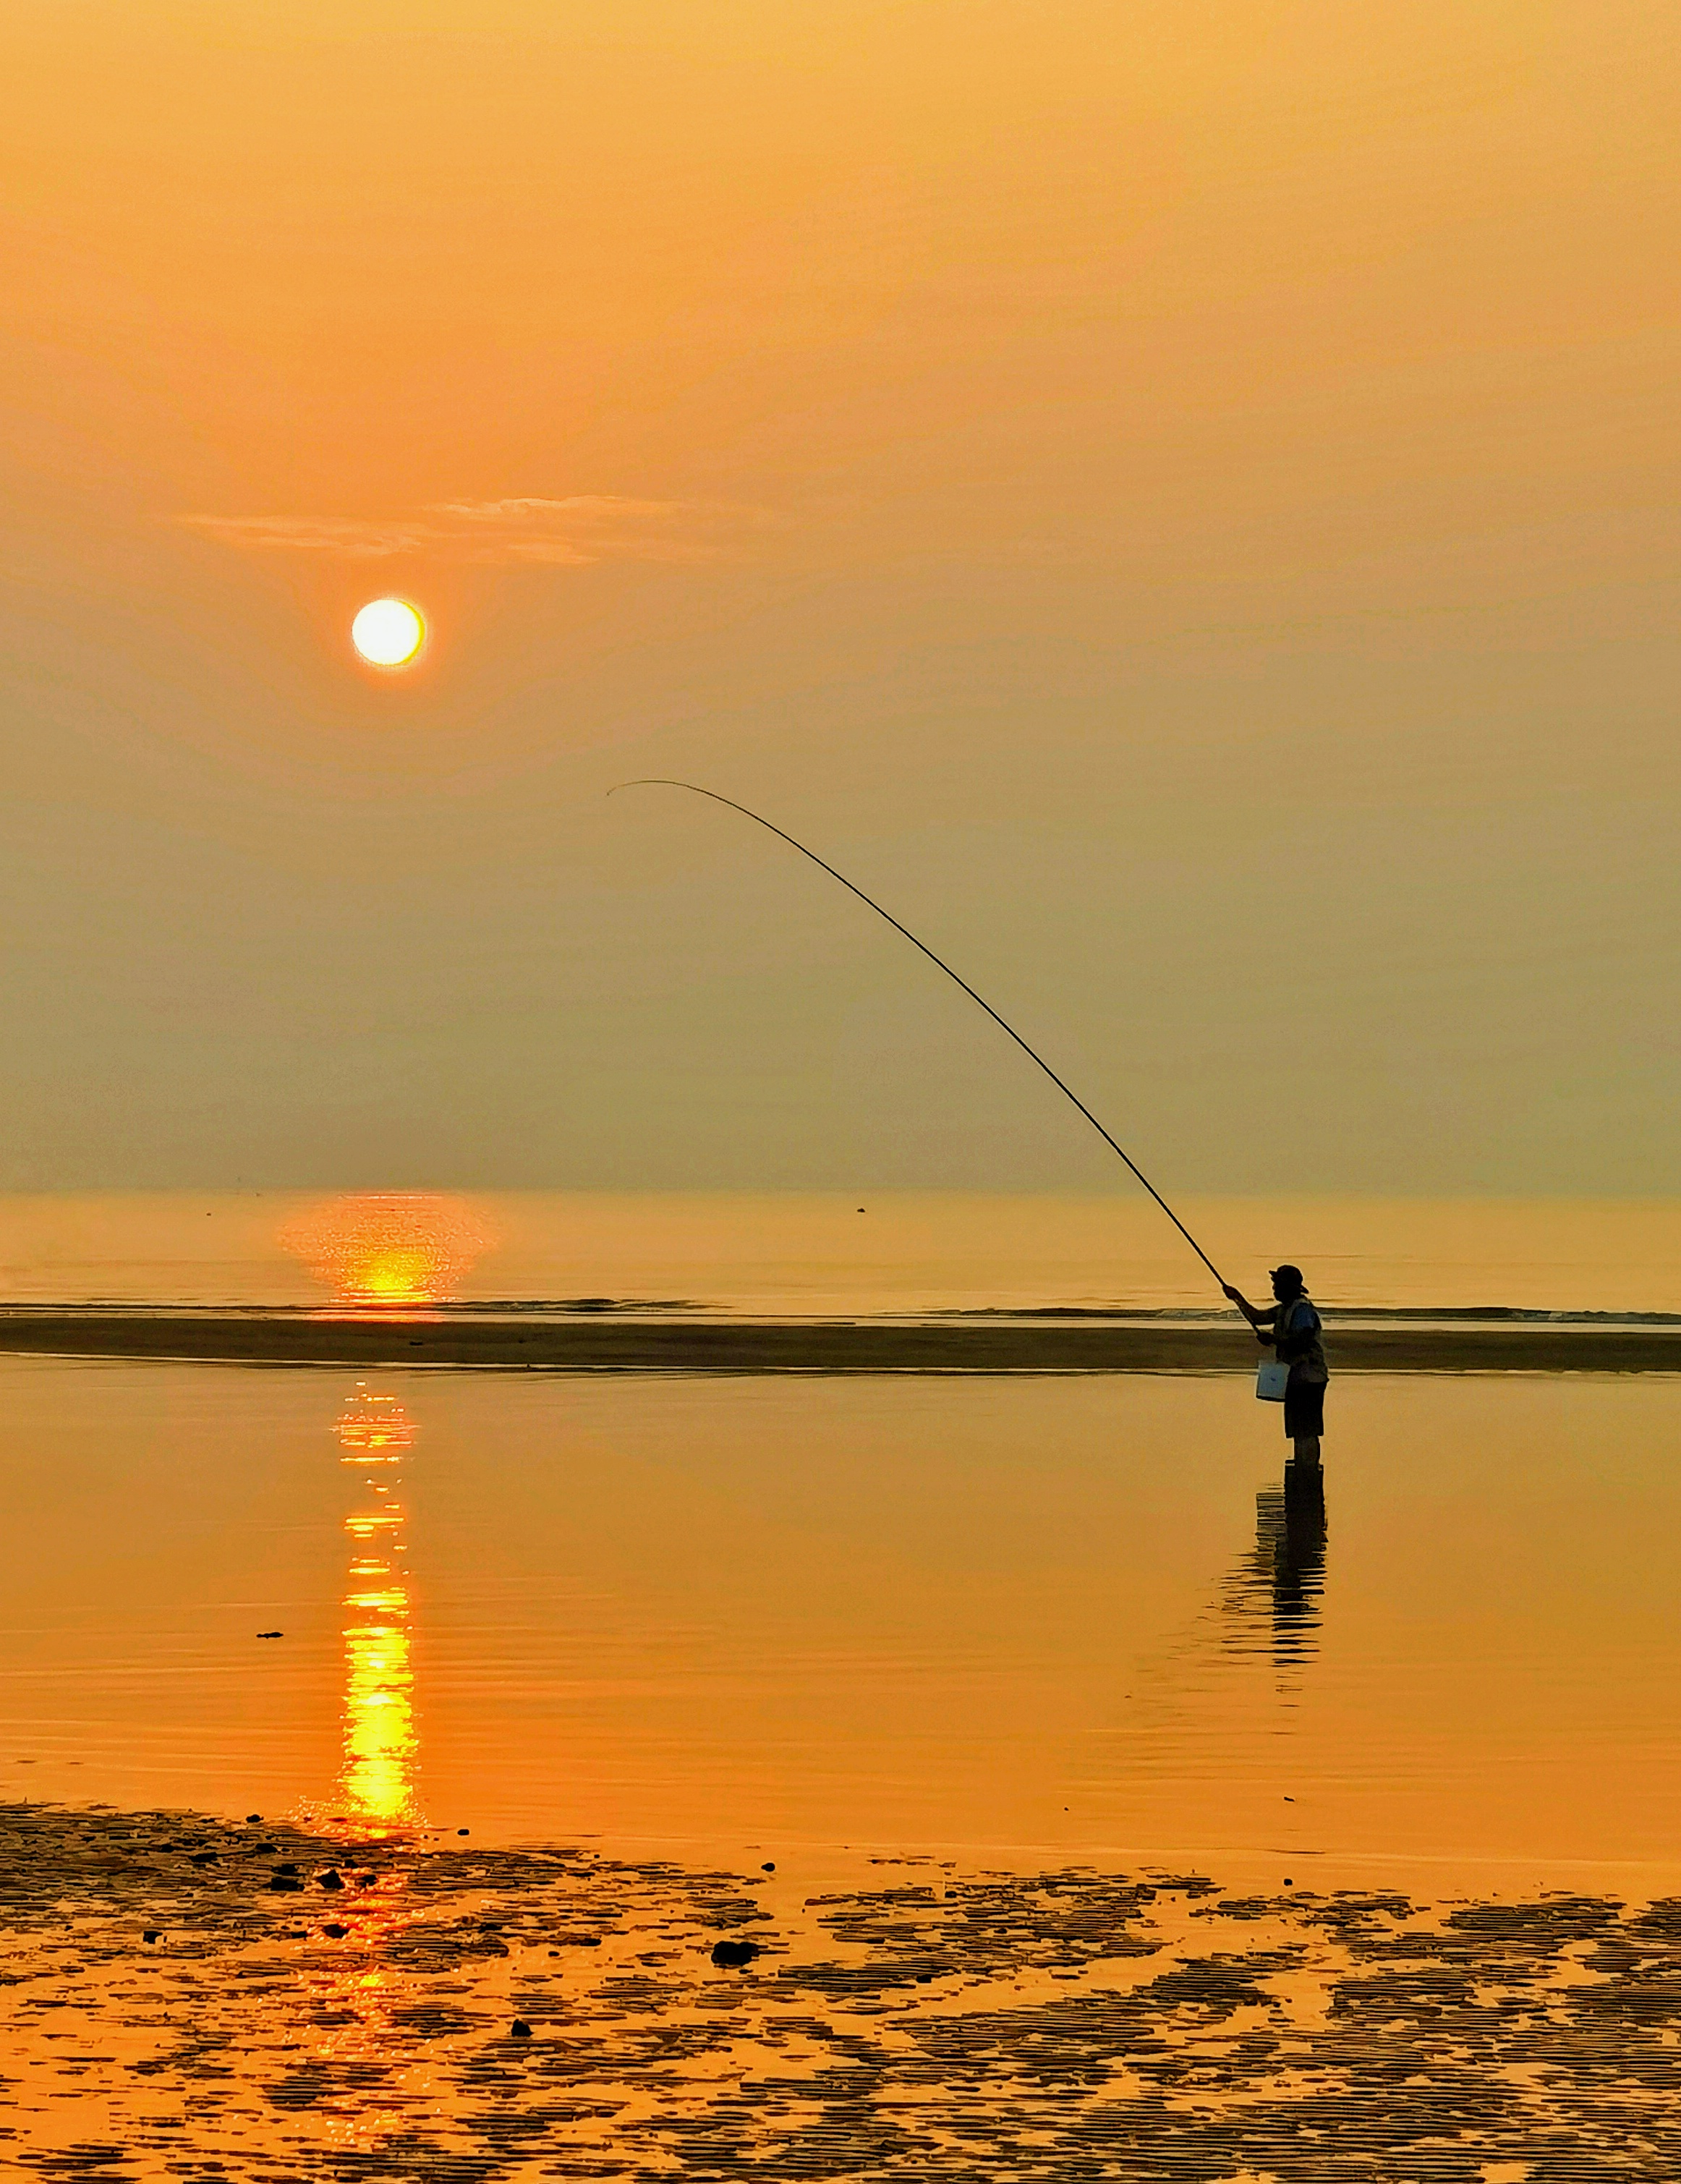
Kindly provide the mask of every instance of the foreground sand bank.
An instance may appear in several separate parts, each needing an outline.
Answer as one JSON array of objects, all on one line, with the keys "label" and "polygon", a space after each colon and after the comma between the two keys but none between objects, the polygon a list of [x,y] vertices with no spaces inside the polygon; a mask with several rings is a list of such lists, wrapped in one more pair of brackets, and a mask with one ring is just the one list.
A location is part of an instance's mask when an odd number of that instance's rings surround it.
[{"label": "foreground sand bank", "polygon": [[436,1836],[14,1804],[0,1808],[0,2157],[41,2177],[236,2176],[245,2184],[341,2184],[385,2177],[460,2184],[541,2177],[982,2180],[1327,2180],[1673,2179],[1681,2164],[1681,1902],[1628,1902],[1600,1886],[1436,1901],[1389,1886],[1341,1887],[1302,1865],[1261,1889],[1144,1864],[999,1870],[949,1857],[877,1858],[838,1887],[794,1848],[746,1850],[720,1870],[576,1847],[485,1848]]},{"label": "foreground sand bank", "polygon": [[[708,1373],[1075,1372],[1221,1373],[1250,1370],[1260,1352],[1243,1328],[1152,1323],[1127,1325],[982,1318],[938,1323],[706,1320],[582,1314],[575,1318],[363,1315],[310,1317],[31,1308],[0,1313],[0,1352],[70,1357],[174,1359],[281,1365],[444,1366],[592,1371]],[[1333,1326],[1328,1333],[1335,1372],[1545,1372],[1663,1373],[1681,1371],[1681,1329],[1672,1327],[1456,1323],[1439,1326]]]}]

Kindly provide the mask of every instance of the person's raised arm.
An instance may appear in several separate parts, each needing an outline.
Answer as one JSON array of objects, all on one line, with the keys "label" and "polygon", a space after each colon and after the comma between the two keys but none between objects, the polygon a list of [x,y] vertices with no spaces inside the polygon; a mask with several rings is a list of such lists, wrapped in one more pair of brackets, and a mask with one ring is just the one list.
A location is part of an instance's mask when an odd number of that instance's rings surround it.
[{"label": "person's raised arm", "polygon": [[1252,1306],[1234,1285],[1223,1284],[1223,1295],[1239,1308],[1253,1326],[1258,1328],[1262,1322],[1272,1320],[1278,1307],[1275,1304],[1261,1308]]}]

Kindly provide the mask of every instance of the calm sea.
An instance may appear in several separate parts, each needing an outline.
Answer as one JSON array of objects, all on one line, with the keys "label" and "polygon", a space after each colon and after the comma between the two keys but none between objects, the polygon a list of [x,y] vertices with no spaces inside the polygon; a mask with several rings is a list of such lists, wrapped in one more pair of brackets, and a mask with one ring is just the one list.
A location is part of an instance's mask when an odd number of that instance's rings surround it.
[{"label": "calm sea", "polygon": [[[752,1315],[904,1314],[1066,1306],[1203,1310],[1219,1304],[1205,1271],[1154,1206],[1140,1196],[994,1196],[955,1194],[770,1195],[449,1194],[35,1195],[0,1198],[0,1301],[305,1306],[331,1302],[552,1302],[587,1299]],[[1215,1262],[1254,1295],[1266,1294],[1266,1269],[1286,1258],[1303,1266],[1316,1296],[1330,1306],[1651,1312],[1681,1311],[1681,1205],[1666,1201],[1485,1199],[1445,1202],[1303,1198],[1185,1200],[1181,1214]]]}]

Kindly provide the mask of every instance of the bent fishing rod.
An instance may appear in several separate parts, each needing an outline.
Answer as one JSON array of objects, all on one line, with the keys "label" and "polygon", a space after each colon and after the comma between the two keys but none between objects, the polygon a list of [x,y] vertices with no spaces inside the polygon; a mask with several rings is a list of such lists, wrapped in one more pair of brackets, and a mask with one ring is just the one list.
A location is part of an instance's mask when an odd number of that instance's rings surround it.
[{"label": "bent fishing rod", "polygon": [[705,798],[737,811],[781,839],[835,880],[889,924],[967,994],[1042,1071],[1107,1144],[1193,1250],[1224,1293],[1227,1286],[1220,1272],[1174,1211],[1106,1128],[1028,1042],[960,974],[877,902],[811,850],[767,819],[738,802],[697,784],[664,777],[648,777],[618,784],[607,794],[639,786],[671,786]]}]

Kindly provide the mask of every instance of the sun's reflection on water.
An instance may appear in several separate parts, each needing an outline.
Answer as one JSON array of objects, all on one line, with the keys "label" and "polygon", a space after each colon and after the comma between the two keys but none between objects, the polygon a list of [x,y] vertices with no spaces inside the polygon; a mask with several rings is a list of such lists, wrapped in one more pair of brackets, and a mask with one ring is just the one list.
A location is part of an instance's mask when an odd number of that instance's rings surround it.
[{"label": "sun's reflection on water", "polygon": [[343,1817],[359,1825],[392,1828],[419,1825],[419,1742],[415,1708],[410,1593],[407,1571],[402,1467],[417,1430],[398,1400],[359,1384],[336,1425],[342,1465],[362,1473],[365,1497],[344,1520],[353,1546],[346,1595],[344,1724],[340,1791]]},{"label": "sun's reflection on water", "polygon": [[393,2026],[415,1998],[415,1975],[399,1955],[404,1936],[416,1919],[404,1855],[407,1839],[425,1828],[420,1798],[420,1742],[413,1657],[413,1596],[406,1563],[404,1470],[418,1429],[397,1396],[357,1383],[332,1426],[342,1465],[358,1489],[343,1524],[351,1547],[344,1592],[342,1738],[337,1781],[331,1802],[309,1801],[301,1816],[326,1838],[307,1894],[289,1897],[301,1923],[287,1937],[305,1945],[297,1969],[308,1991],[308,2041],[287,2050],[299,2059],[271,2099],[307,2110],[323,2132],[321,2144],[357,2164],[357,2173],[384,2173],[385,2148],[413,2103],[430,2101],[431,2062],[393,2049]]},{"label": "sun's reflection on water", "polygon": [[450,1300],[479,1256],[496,1240],[483,1221],[464,1202],[430,1192],[349,1195],[317,1206],[281,1230],[279,1241],[304,1262],[339,1306],[376,1310],[421,1310]]}]

